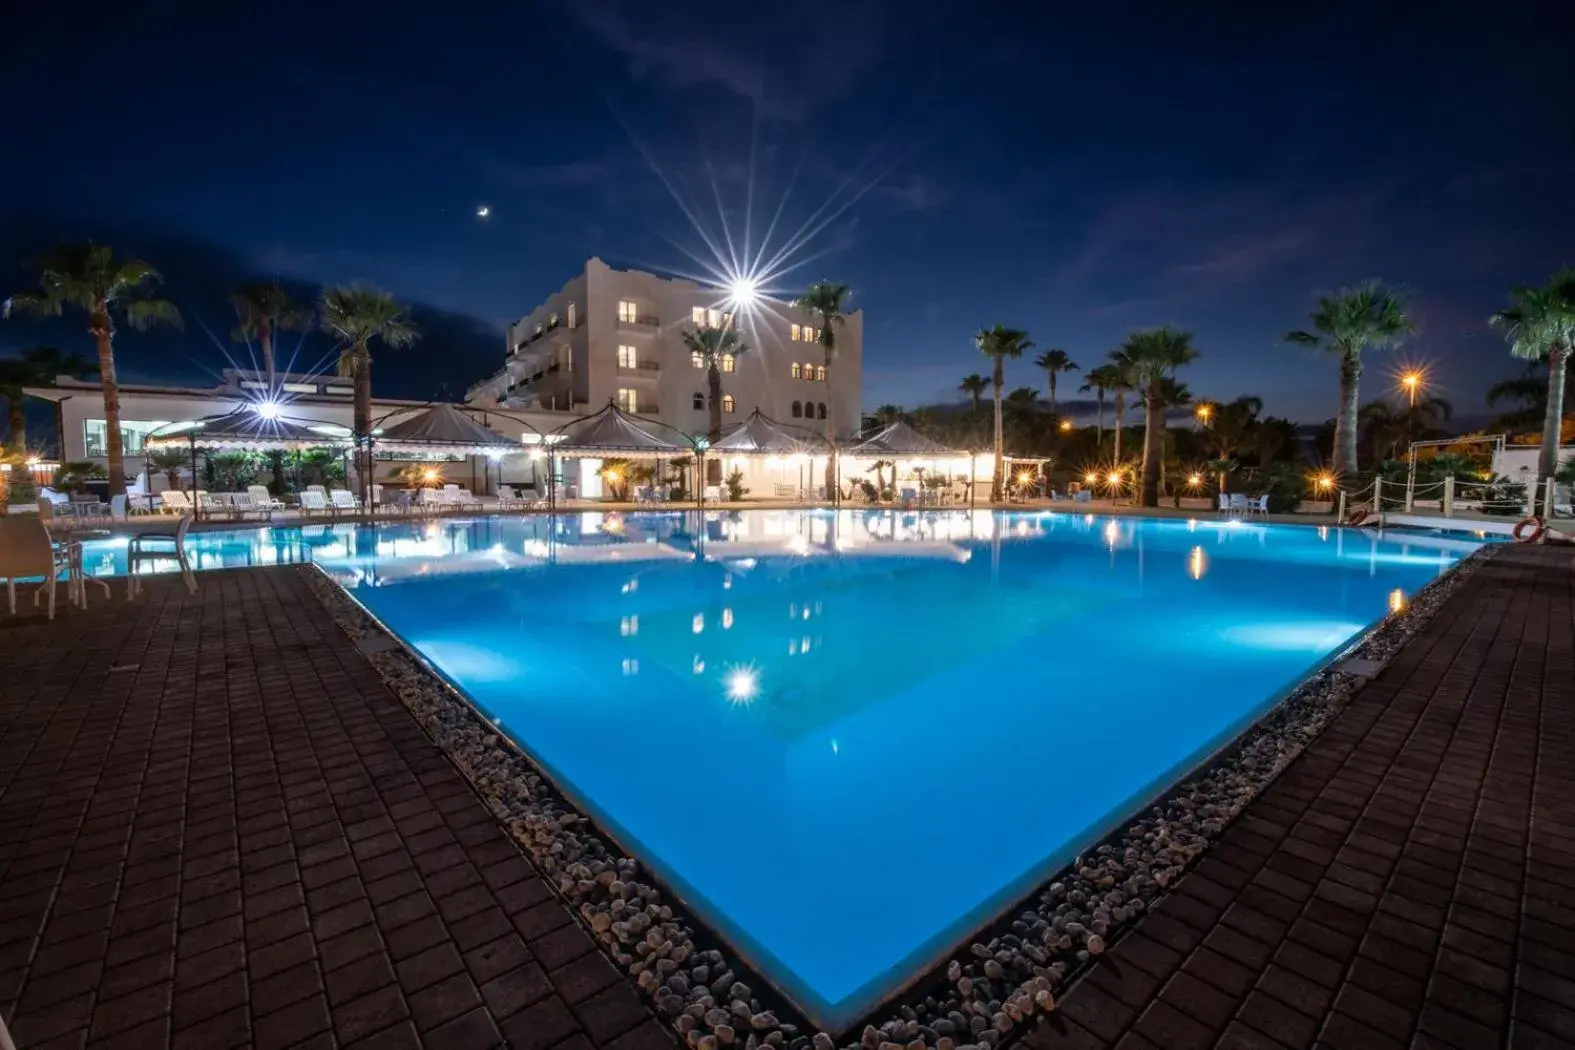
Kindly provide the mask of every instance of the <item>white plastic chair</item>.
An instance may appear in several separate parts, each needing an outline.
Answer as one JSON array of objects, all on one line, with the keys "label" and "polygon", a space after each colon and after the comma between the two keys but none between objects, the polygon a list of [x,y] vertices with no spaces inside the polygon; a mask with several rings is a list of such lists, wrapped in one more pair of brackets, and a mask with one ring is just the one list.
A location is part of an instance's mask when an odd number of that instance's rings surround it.
[{"label": "white plastic chair", "polygon": [[35,606],[46,593],[48,598],[48,616],[51,621],[55,612],[57,579],[62,570],[69,572],[69,550],[55,548],[47,529],[40,518],[20,515],[0,517],[0,576],[6,579],[9,612],[16,614],[16,584],[19,579],[37,579],[41,581],[34,595]]},{"label": "white plastic chair", "polygon": [[1255,500],[1250,502],[1248,509],[1250,513],[1254,513],[1266,517],[1268,513],[1269,496],[1266,494],[1262,494]]},{"label": "white plastic chair", "polygon": [[303,515],[309,517],[317,513],[328,514],[332,512],[324,493],[320,491],[314,491],[312,486],[300,494],[300,508]]},{"label": "white plastic chair", "polygon": [[253,506],[258,509],[279,510],[284,509],[284,504],[273,497],[264,485],[254,484],[247,487],[247,493]]},{"label": "white plastic chair", "polygon": [[192,513],[194,509],[185,491],[177,489],[168,489],[159,493],[162,511],[183,515]]},{"label": "white plastic chair", "polygon": [[350,492],[344,489],[333,489],[330,493],[332,509],[345,513],[356,513],[362,508],[358,499]]},{"label": "white plastic chair", "polygon": [[132,537],[127,549],[128,600],[135,597],[140,591],[140,579],[136,571],[139,564],[150,562],[174,560],[178,563],[184,584],[191,594],[197,593],[197,584],[186,552],[185,540],[193,521],[192,515],[182,515],[173,533],[140,533]]}]

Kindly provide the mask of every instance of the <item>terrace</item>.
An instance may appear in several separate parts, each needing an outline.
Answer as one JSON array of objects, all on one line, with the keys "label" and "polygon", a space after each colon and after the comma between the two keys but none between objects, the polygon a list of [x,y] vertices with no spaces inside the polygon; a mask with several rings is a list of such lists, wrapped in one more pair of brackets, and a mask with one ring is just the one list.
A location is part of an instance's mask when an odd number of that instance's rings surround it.
[{"label": "terrace", "polygon": [[[672,1028],[713,1038],[753,1028],[801,1048],[817,1026],[843,1037],[816,1045],[1000,1042],[1021,1037],[1033,1046],[1384,1045],[1477,1030],[1526,1041],[1569,1031],[1567,924],[1556,898],[1575,883],[1575,864],[1555,817],[1571,788],[1565,726],[1549,704],[1571,688],[1570,602],[1571,568],[1548,549],[1508,548],[1422,593],[1414,626],[1386,628],[1362,655],[1388,660],[1348,703],[1298,699],[1284,710],[1325,712],[1325,731],[1141,913],[1111,921],[1108,949],[1056,956],[1068,977],[1025,1009],[978,953],[1013,955],[1004,918],[957,946],[920,956],[910,989],[818,1025],[792,1004],[827,1013],[780,963],[769,916],[733,905],[718,919],[714,884],[695,885],[608,785],[589,782],[564,746],[582,734],[550,707],[512,714],[488,685],[501,671],[418,629],[445,623],[477,600],[428,586],[417,607],[372,600],[422,564],[461,564],[519,546],[503,522],[429,524],[407,541],[385,524],[375,554],[357,526],[331,526],[307,551],[355,600],[314,569],[284,567],[201,574],[196,596],[154,579],[144,600],[5,624],[0,673],[27,688],[4,691],[0,867],[6,938],[0,946],[0,1011],[21,1047],[57,1038],[209,1045],[222,1035],[264,1046],[329,1035],[341,1046],[374,1036],[430,1045],[671,1045]],[[545,826],[566,828],[586,857],[636,855],[657,876],[618,861],[619,876],[677,910],[671,937],[715,972],[728,967],[750,986],[711,992],[747,1015],[728,1024],[628,967],[626,935],[605,925],[606,899],[562,876]],[[863,548],[908,576],[933,551],[940,574],[963,570],[974,551],[1025,572],[987,514],[842,528],[838,549],[853,568]],[[608,531],[524,541],[561,583],[565,638],[590,630],[587,586],[657,547],[683,553],[682,536],[633,517],[647,541]],[[760,744],[791,756],[831,732],[853,750],[869,746],[855,727],[924,677],[906,660],[854,706],[765,704],[756,711]],[[624,662],[661,663],[700,634],[664,611],[664,557],[643,571],[639,633],[624,616]],[[736,666],[763,581],[734,583],[727,607],[704,612],[711,666]],[[787,533],[749,518],[747,530],[718,532],[704,549],[717,569],[770,556]],[[571,659],[539,681],[543,704],[574,680],[583,704],[624,694]],[[853,630],[828,606],[811,629],[819,661]],[[1220,528],[1217,545],[1188,569],[1217,574],[1247,549]],[[1115,564],[1142,549],[1135,534],[1090,527]],[[804,662],[815,695],[834,696],[841,678],[831,664]],[[577,807],[534,772],[542,758],[583,800]],[[365,617],[364,604],[417,649],[426,667]],[[767,905],[790,910],[793,901],[771,880],[757,883]],[[1144,531],[1151,568],[1167,558],[1163,531]],[[839,950],[853,961],[889,935],[874,933]],[[499,744],[498,714],[533,756]],[[815,562],[811,541],[793,572],[801,591]],[[479,714],[430,673],[433,666],[482,706]],[[513,555],[462,572],[517,572]],[[769,662],[750,671],[762,691],[781,676]],[[485,644],[467,621],[455,619],[452,637]],[[917,795],[932,824],[943,802]],[[985,632],[962,648],[999,646]],[[604,837],[569,814],[589,812]]]}]

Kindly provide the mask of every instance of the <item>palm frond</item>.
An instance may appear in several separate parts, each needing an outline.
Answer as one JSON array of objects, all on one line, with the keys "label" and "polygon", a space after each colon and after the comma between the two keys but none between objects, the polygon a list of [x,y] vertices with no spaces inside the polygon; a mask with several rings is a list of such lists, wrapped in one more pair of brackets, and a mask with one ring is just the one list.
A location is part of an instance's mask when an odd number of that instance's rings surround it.
[{"label": "palm frond", "polygon": [[1034,346],[1029,339],[1025,331],[1008,328],[998,324],[991,328],[982,330],[975,335],[974,340],[976,347],[987,357],[998,359],[1017,358]]},{"label": "palm frond", "polygon": [[183,327],[183,320],[179,311],[175,305],[167,300],[159,299],[135,299],[121,302],[121,311],[128,325],[134,329],[143,330],[160,325],[179,329]]},{"label": "palm frond", "polygon": [[402,348],[413,344],[419,339],[419,333],[407,317],[403,306],[391,295],[369,285],[353,285],[329,289],[322,294],[318,321],[322,329],[347,344],[364,346],[374,339],[379,339],[392,348]]},{"label": "palm frond", "polygon": [[22,292],[12,296],[4,303],[4,315],[8,320],[13,312],[38,316],[59,316],[62,312],[63,303],[60,298],[41,292]]}]

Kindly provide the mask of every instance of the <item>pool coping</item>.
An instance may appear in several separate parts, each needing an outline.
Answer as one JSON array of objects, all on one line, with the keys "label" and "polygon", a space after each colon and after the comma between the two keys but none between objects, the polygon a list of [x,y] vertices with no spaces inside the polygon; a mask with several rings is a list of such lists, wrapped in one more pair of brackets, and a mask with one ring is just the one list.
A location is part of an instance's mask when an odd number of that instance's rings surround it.
[{"label": "pool coping", "polygon": [[[1366,629],[1248,723],[1114,824],[1115,830],[1091,842],[1074,861],[995,913],[866,1013],[859,1037],[842,1045],[878,1050],[883,1044],[994,1045],[1020,1033],[1035,1014],[1055,1010],[1055,996],[1136,921],[1341,710],[1373,670],[1428,621],[1450,591],[1497,548],[1488,544],[1457,562],[1415,595],[1407,609]],[[713,1050],[749,1033],[746,1043],[808,1047],[808,1019],[737,952],[564,794],[544,771],[475,704],[355,599],[321,565],[298,565],[332,616],[541,868],[566,905],[692,1047]],[[840,1041],[817,1031],[814,1050],[830,1050]],[[850,1035],[861,1026],[857,1020],[836,1034]],[[691,980],[701,966],[708,981]]]}]

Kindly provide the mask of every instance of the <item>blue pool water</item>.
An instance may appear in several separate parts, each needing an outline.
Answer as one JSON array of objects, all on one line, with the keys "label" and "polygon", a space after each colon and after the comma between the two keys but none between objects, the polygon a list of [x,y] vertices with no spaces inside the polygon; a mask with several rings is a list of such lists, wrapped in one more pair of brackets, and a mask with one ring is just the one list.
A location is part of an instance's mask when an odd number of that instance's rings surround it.
[{"label": "blue pool water", "polygon": [[[773,511],[736,514],[596,515],[231,531],[192,538],[199,565],[318,560],[362,603],[498,721],[574,798],[813,1019],[835,1029],[856,1019],[1249,724],[1296,683],[1473,547],[1468,542],[1291,526],[1037,514]],[[116,572],[121,548],[111,540],[88,551],[89,571]]]}]

